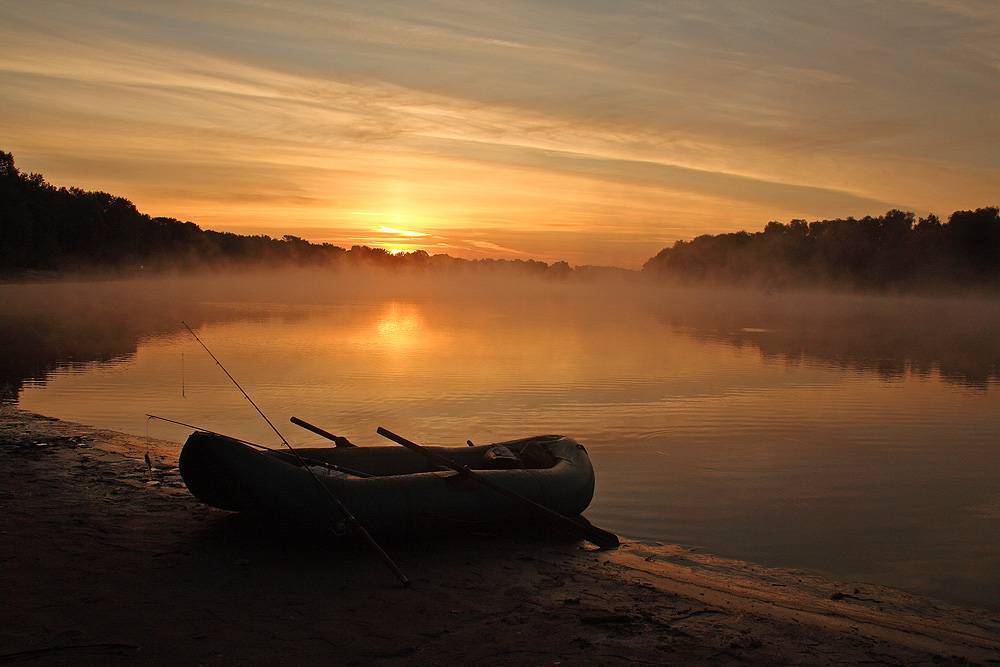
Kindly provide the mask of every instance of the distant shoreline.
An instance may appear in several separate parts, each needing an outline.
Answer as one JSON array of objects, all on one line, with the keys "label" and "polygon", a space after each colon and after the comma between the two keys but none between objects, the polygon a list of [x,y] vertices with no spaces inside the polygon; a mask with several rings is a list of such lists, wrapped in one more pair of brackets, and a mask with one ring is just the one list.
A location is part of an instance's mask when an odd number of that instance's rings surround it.
[{"label": "distant shoreline", "polygon": [[663,248],[637,271],[608,265],[571,265],[565,261],[546,262],[534,259],[468,259],[418,250],[404,253],[365,245],[343,247],[329,243],[314,243],[298,236],[243,235],[204,229],[191,222],[141,213],[127,198],[103,192],[53,186],[42,175],[20,172],[11,153],[0,152],[0,281],[49,280],[61,273],[130,276],[159,272],[294,267],[415,271],[453,277],[482,272],[491,275],[566,280],[570,278],[632,280],[707,285],[755,286],[765,289],[832,288],[836,290],[909,293],[1000,292],[1000,210],[996,206],[953,212],[944,222],[932,213],[918,220],[913,213],[894,209],[881,215],[783,223],[770,221],[762,231],[706,234]]},{"label": "distant shoreline", "polygon": [[1000,285],[965,285],[931,284],[918,287],[863,287],[847,285],[771,285],[715,279],[656,278],[641,270],[612,267],[576,267],[573,274],[557,278],[524,274],[507,275],[505,271],[470,267],[439,273],[412,267],[401,268],[362,266],[316,266],[231,264],[220,266],[201,266],[193,269],[171,268],[126,271],[122,270],[28,271],[15,274],[0,274],[0,286],[55,285],[75,283],[108,283],[138,280],[164,280],[197,278],[207,280],[245,275],[262,275],[314,271],[332,276],[364,276],[366,271],[386,279],[398,279],[402,285],[415,278],[431,282],[462,283],[471,279],[493,280],[500,279],[523,284],[538,281],[542,284],[611,285],[624,289],[643,288],[654,290],[671,290],[746,291],[778,297],[788,294],[803,294],[905,298],[952,299],[983,299],[994,300],[1000,297]]}]

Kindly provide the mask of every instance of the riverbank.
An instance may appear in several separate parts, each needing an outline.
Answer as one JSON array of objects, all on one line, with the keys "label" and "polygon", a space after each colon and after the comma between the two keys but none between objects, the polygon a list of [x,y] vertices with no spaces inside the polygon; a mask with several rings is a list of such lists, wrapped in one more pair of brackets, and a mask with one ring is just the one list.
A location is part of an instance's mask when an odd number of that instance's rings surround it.
[{"label": "riverbank", "polygon": [[[508,664],[827,663],[949,664],[1000,662],[1000,613],[958,607],[874,585],[836,582],[805,572],[771,569],[697,553],[675,546],[628,543],[616,552],[592,552],[578,545],[490,534],[385,545],[415,584],[401,589],[383,565],[363,549],[274,532],[196,503],[181,484],[169,444],[33,415],[9,406],[0,408],[0,584],[6,598],[0,622],[0,662],[107,664],[136,661],[155,664],[290,663]],[[149,450],[153,469],[143,460]]]}]

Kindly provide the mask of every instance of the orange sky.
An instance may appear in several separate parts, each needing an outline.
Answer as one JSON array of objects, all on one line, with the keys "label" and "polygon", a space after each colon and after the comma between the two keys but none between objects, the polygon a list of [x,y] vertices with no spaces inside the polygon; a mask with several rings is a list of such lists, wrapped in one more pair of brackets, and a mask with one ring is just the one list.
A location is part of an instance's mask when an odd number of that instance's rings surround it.
[{"label": "orange sky", "polygon": [[206,228],[277,235],[288,233],[347,246],[362,243],[467,256],[524,257],[634,267],[677,238],[761,226],[769,220],[880,213],[893,206],[940,213],[997,203],[1000,172],[1000,4],[946,0],[872,3],[704,2],[508,2],[475,7],[463,2],[188,2],[138,4],[117,0],[75,3],[0,1],[0,148],[13,152],[22,170],[43,172],[50,181],[127,195],[142,211],[192,220]]}]

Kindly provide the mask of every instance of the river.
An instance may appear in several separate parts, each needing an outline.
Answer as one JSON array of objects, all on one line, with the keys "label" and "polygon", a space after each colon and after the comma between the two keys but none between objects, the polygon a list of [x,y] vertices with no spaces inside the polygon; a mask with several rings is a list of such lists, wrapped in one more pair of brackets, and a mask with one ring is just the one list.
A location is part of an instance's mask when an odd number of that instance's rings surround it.
[{"label": "river", "polygon": [[0,374],[6,400],[39,413],[182,443],[189,431],[144,418],[149,412],[273,445],[276,439],[180,323],[185,318],[294,444],[324,444],[286,421],[294,414],[362,444],[381,444],[374,431],[379,424],[419,442],[455,446],[543,433],[569,434],[588,446],[597,471],[598,487],[588,518],[631,538],[680,544],[762,564],[817,570],[842,578],[876,582],[963,603],[997,607],[1000,596],[1000,301],[988,300],[653,288],[631,284],[500,283],[471,280],[337,279],[298,274],[186,278],[2,286]]}]

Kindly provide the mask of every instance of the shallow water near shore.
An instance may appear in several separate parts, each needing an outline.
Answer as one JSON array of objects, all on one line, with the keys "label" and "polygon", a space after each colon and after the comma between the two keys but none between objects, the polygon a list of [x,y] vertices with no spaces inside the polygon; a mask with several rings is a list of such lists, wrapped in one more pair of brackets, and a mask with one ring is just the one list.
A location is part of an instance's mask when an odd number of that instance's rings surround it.
[{"label": "shallow water near shore", "polygon": [[189,430],[145,419],[149,412],[268,444],[277,441],[179,321],[185,318],[295,445],[325,443],[286,422],[294,414],[362,444],[380,444],[374,428],[380,424],[420,442],[457,446],[541,433],[569,434],[587,445],[598,472],[598,491],[588,515],[592,521],[631,537],[686,545],[761,564],[820,570],[843,578],[872,581],[960,602],[996,607],[1000,591],[1000,308],[994,301],[651,289],[625,284],[608,287],[553,284],[487,290],[345,285],[330,291],[241,289],[247,279],[226,290],[199,291],[193,282],[30,285],[0,287],[8,307],[0,319],[9,347],[0,360],[7,398],[28,410],[116,430],[182,442]]}]

